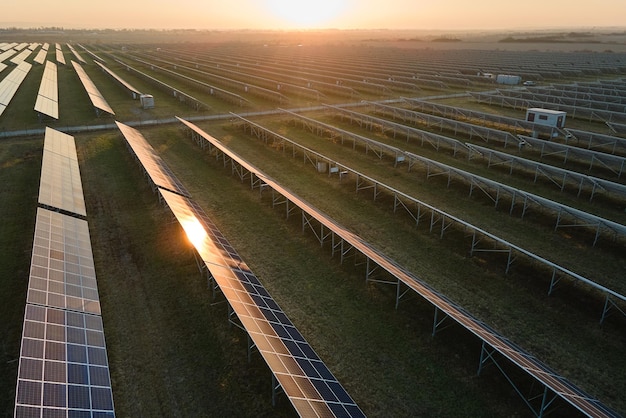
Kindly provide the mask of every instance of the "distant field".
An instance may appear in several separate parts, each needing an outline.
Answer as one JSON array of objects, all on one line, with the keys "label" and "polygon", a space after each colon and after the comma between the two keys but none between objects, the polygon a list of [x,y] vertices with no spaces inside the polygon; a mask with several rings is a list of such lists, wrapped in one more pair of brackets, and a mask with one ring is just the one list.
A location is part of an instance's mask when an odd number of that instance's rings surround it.
[{"label": "distant field", "polygon": [[[40,122],[32,108],[44,68],[36,64],[0,120],[0,332],[0,412],[12,416],[17,368],[40,171],[43,134],[17,136],[17,130],[86,128],[75,134],[95,261],[117,416],[294,416],[285,397],[272,408],[270,372],[257,352],[247,363],[245,333],[228,325],[223,297],[214,298],[197,271],[189,243],[166,207],[160,204],[113,123],[145,123],[138,127],[245,260],[301,332],[368,416],[530,416],[530,412],[500,372],[491,366],[476,377],[481,344],[456,326],[431,336],[433,309],[418,298],[405,299],[395,311],[395,288],[364,282],[364,270],[351,261],[341,264],[303,230],[296,219],[285,223],[283,211],[272,209],[269,197],[240,183],[214,156],[196,146],[178,123],[164,123],[176,115],[192,120],[242,157],[388,255],[598,399],[622,414],[626,413],[625,318],[617,313],[599,326],[603,297],[585,287],[565,280],[553,296],[547,296],[548,273],[534,263],[519,257],[508,275],[504,275],[504,256],[486,253],[470,257],[466,234],[454,230],[443,237],[393,210],[387,197],[374,202],[367,192],[355,193],[354,184],[321,174],[272,143],[266,144],[244,131],[227,112],[243,113],[346,103],[358,104],[354,111],[370,113],[364,102],[412,97],[449,96],[501,87],[477,78],[465,86],[444,70],[439,78],[450,77],[445,88],[423,75],[401,78],[401,62],[454,68],[467,67],[467,77],[474,77],[472,54],[529,62],[539,57],[548,63],[576,55],[509,51],[470,52],[469,39],[447,43],[436,51],[422,49],[426,39],[408,41],[373,33],[340,37],[323,34],[261,34],[270,46],[251,40],[249,34],[188,34],[105,32],[71,39],[106,60],[108,66],[141,91],[155,95],[155,109],[143,109],[125,90],[93,64],[93,57],[80,50],[87,63],[83,66],[117,115],[97,117],[72,67],[59,66],[60,120]],[[445,176],[427,179],[425,169],[393,168],[393,161],[300,127],[284,114],[250,115],[250,119],[269,129],[564,266],[624,293],[623,274],[626,270],[625,241],[603,238],[591,248],[592,231],[554,228],[550,217],[537,211],[522,220],[476,194],[469,198],[467,186],[447,183]],[[535,193],[626,225],[626,202],[620,198],[580,199],[573,190],[560,191],[547,181],[539,182],[463,158],[349,122],[328,111],[315,110],[305,114],[339,128]],[[233,81],[241,71],[251,87],[278,74],[291,85],[307,78],[310,88],[326,88],[320,101],[281,89],[290,102],[281,104]],[[249,104],[240,108],[210,93],[206,87],[138,63],[138,57],[186,75],[245,96]],[[197,111],[144,78],[125,70],[127,64],[211,106]],[[540,84],[623,79],[626,68],[611,71],[542,79]],[[478,103],[467,97],[448,97],[440,103],[522,118],[524,112]],[[621,45],[601,45],[614,52],[580,52],[583,61],[614,62]],[[570,127],[609,134],[606,124],[571,118]],[[17,33],[27,40],[63,39],[74,34]],[[317,39],[311,48],[292,46],[295,39]],[[587,51],[587,44],[567,45],[564,50]],[[550,416],[573,416],[569,408],[560,408]],[[510,373],[525,385],[529,383],[511,367]],[[306,74],[297,74],[297,66],[311,68]],[[567,166],[585,172],[574,160]],[[394,70],[395,80],[380,75]],[[599,170],[591,174],[609,177],[609,173]],[[430,130],[454,137],[454,132]],[[348,86],[357,93],[348,98]],[[614,181],[626,184],[623,175]]]}]

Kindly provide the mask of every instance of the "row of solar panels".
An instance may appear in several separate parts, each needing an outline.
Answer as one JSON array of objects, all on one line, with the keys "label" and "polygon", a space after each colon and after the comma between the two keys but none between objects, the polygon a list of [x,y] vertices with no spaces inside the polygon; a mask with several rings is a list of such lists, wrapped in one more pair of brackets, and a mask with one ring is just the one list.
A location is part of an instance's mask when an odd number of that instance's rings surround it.
[{"label": "row of solar panels", "polygon": [[[190,131],[193,139],[203,147],[207,146],[216,157],[223,160],[225,166],[231,165],[231,173],[236,173],[242,178],[255,178],[268,189],[272,190],[273,205],[287,203],[292,209],[298,207],[302,212],[302,229],[309,225],[320,242],[331,241],[333,254],[340,245],[342,253],[347,247],[351,247],[367,258],[368,275],[379,267],[395,278],[398,282],[386,282],[398,286],[397,301],[407,292],[401,292],[400,283],[404,284],[435,307],[433,334],[438,327],[444,328],[449,324],[443,320],[449,318],[482,340],[481,367],[490,360],[497,364],[499,360],[493,354],[497,352],[517,366],[545,388],[539,409],[532,412],[537,416],[544,416],[556,398],[560,398],[585,415],[597,417],[615,417],[619,415],[552,370],[535,357],[518,346],[469,313],[463,308],[399,265],[393,260],[347,229],[311,205],[289,191],[234,153],[216,139],[188,121],[178,118]],[[511,375],[498,365],[514,388],[517,389]],[[318,235],[320,225],[327,229],[327,233]],[[313,219],[320,224],[315,226],[310,223]],[[525,399],[529,407],[533,408],[529,400]],[[517,391],[524,398],[527,394]],[[283,201],[275,195],[282,195]]]},{"label": "row of solar panels", "polygon": [[[57,65],[47,60],[34,109],[38,114],[48,116],[54,119],[59,119],[59,106],[57,72]],[[24,61],[26,56],[17,56],[12,60],[17,66],[11,73],[0,82],[0,116],[2,114],[32,67],[32,65]],[[97,113],[103,112],[114,115],[113,111],[102,95],[81,66],[72,60],[73,66],[79,77]],[[0,72],[7,66],[1,62],[15,52],[11,49],[0,54]],[[47,44],[45,44],[35,59],[38,63],[43,64],[47,50]],[[85,62],[75,49],[68,45],[70,49],[81,62]],[[62,57],[61,47],[57,44],[57,60],[65,65],[65,60],[59,61],[59,53]],[[20,55],[33,52],[25,48]],[[14,60],[19,57],[19,61]]]},{"label": "row of solar panels", "polygon": [[39,195],[20,354],[15,404],[15,417],[114,417],[113,397],[91,244],[74,137],[46,127],[43,153]]},{"label": "row of solar panels", "polygon": [[263,286],[258,279],[201,208],[189,197],[189,193],[139,131],[129,126],[116,122],[124,136],[131,152],[139,161],[155,189],[166,203],[183,228],[203,262],[211,279],[217,284],[243,327],[268,365],[283,391],[299,414],[307,416],[364,417],[363,413],[323,362]]},{"label": "row of solar panels", "polygon": [[[303,161],[317,162],[322,161],[342,172],[342,176],[348,174],[355,178],[357,191],[373,187],[376,191],[374,195],[385,194],[393,195],[394,211],[402,206],[417,224],[426,211],[434,214],[421,222],[430,222],[431,232],[437,223],[441,224],[441,237],[452,224],[474,237],[472,241],[471,252],[479,252],[481,247],[475,243],[476,236],[483,237],[477,241],[485,239],[491,243],[484,251],[493,251],[491,244],[495,244],[502,252],[507,251],[512,255],[507,262],[507,270],[513,262],[512,254],[522,255],[563,276],[588,285],[593,288],[602,292],[610,303],[605,303],[601,318],[604,319],[609,309],[618,301],[623,304],[626,300],[626,296],[595,281],[578,274],[453,215],[359,172],[345,165],[336,162],[329,157],[309,149],[271,130],[237,115],[233,114],[258,137],[267,141],[270,137],[281,143],[283,148],[291,146],[294,157],[304,155]],[[285,111],[309,128],[314,127],[337,134],[342,140],[347,139],[364,143],[366,152],[373,151],[381,158],[385,152],[395,156],[396,162],[401,157],[406,158],[409,164],[419,162],[438,167],[444,172],[453,172],[474,185],[481,184],[486,188],[493,188],[499,192],[509,192],[514,203],[516,196],[527,205],[531,203],[557,212],[557,225],[566,214],[589,222],[589,227],[595,226],[598,231],[602,227],[613,233],[626,237],[626,226],[597,217],[520,190],[446,166],[433,160],[383,144],[374,140],[356,135],[292,112]],[[550,294],[554,286],[554,273],[550,288]],[[403,206],[397,203],[403,201]]]}]

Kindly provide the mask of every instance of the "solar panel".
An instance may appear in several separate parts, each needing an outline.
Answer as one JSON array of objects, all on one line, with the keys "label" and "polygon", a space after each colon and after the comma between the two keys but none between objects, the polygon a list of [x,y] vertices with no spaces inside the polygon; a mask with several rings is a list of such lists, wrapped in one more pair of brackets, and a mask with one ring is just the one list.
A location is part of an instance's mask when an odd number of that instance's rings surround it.
[{"label": "solar panel", "polygon": [[34,109],[38,112],[49,116],[57,120],[59,115],[58,104],[58,93],[57,70],[57,65],[47,60]]},{"label": "solar panel", "polygon": [[48,53],[47,49],[41,48],[43,49],[40,49],[33,61],[39,64],[43,64],[46,61],[47,51]]},{"label": "solar panel", "polygon": [[89,96],[92,103],[95,108],[101,110],[115,116],[114,112],[95,85],[84,70],[79,64],[72,60],[72,64]]},{"label": "solar panel", "polygon": [[137,97],[141,95],[141,92],[134,87],[129,83],[118,75],[103,64],[98,61],[94,61],[95,63],[116,80],[133,94],[133,97],[137,96]]},{"label": "solar panel", "polygon": [[30,56],[33,51],[29,49],[23,49],[20,53],[12,58],[11,58],[10,62],[14,64],[18,65],[23,62]]},{"label": "solar panel", "polygon": [[27,297],[27,303],[94,314],[101,313],[88,226],[87,221],[38,207],[37,213]]},{"label": "solar panel", "polygon": [[0,54],[0,63],[6,60],[12,56],[16,53],[16,51],[12,49],[7,49],[9,50],[6,50],[1,53]]},{"label": "solar panel", "polygon": [[[87,221],[76,217],[39,207],[37,211],[17,380],[14,417],[114,417],[112,390],[92,252]],[[85,213],[74,139],[69,135],[47,128],[44,142],[40,202],[55,202],[56,193],[79,200]],[[71,191],[65,194],[68,177]]]},{"label": "solar panel", "polygon": [[266,290],[249,268],[198,205],[188,198],[160,189],[159,191],[181,225],[244,327],[294,407],[301,416],[312,416],[365,417],[363,413]]},{"label": "solar panel", "polygon": [[131,127],[116,121],[117,125],[124,136],[132,151],[139,160],[148,174],[154,185],[174,192],[185,196],[189,196],[188,192],[153,148],[146,140],[140,132]]},{"label": "solar panel", "polygon": [[86,216],[86,211],[78,161],[75,148],[74,137],[47,127],[44,142],[44,149],[43,153],[39,195],[39,203],[48,207],[80,215]]},{"label": "solar panel", "polygon": [[16,394],[15,417],[114,417],[113,398],[101,316],[61,310],[49,307],[26,304]]},{"label": "solar panel", "polygon": [[10,72],[0,83],[0,116],[6,108],[24,79],[32,67],[32,65],[26,62],[22,62]]},{"label": "solar panel", "polygon": [[61,64],[65,65],[66,63],[61,47],[57,44],[56,45],[55,53],[56,59],[56,61]]}]

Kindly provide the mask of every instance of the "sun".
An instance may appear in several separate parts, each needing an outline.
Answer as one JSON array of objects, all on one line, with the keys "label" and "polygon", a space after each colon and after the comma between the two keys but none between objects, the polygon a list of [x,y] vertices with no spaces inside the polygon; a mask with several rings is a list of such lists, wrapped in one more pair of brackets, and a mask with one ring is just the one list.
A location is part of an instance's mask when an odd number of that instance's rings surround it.
[{"label": "sun", "polygon": [[267,0],[268,6],[272,14],[284,22],[285,26],[289,28],[309,28],[324,27],[333,23],[333,19],[337,18],[346,8],[346,0]]}]

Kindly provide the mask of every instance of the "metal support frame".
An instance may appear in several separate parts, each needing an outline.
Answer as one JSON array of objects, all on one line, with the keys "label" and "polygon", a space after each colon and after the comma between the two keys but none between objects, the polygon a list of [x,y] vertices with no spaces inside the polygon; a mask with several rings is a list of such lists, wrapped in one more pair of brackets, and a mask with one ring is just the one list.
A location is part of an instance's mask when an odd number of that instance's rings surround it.
[{"label": "metal support frame", "polygon": [[[495,358],[496,350],[488,346],[488,345],[484,340],[482,344],[478,370],[477,374],[479,377],[486,363],[490,360],[502,374],[509,383],[537,418],[541,418],[545,416],[550,412],[549,409],[558,397],[559,396],[546,386],[541,383],[542,389],[538,394],[532,394],[532,385],[528,395],[524,394],[520,388],[515,383],[509,375],[498,362]],[[536,405],[538,400],[540,400],[538,406]]]},{"label": "metal support frame", "polygon": [[280,393],[284,393],[284,391],[280,383],[276,378],[274,374],[272,374],[272,406],[275,407],[277,402],[277,398]]},{"label": "metal support frame", "polygon": [[607,317],[611,315],[611,310],[616,310],[621,313],[622,313],[622,315],[626,316],[626,311],[616,304],[616,302],[611,299],[609,294],[607,292],[606,296],[602,314],[600,321],[601,325]]}]

